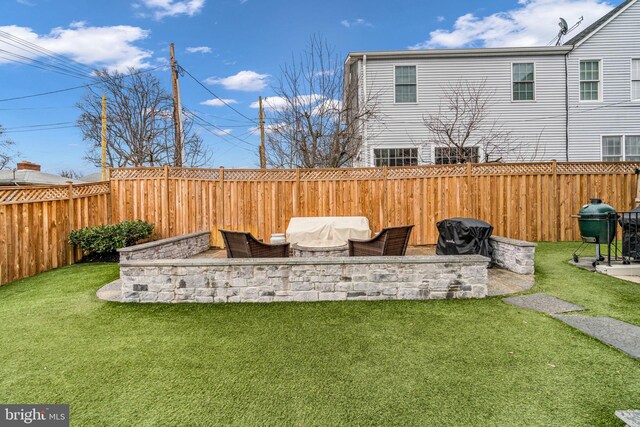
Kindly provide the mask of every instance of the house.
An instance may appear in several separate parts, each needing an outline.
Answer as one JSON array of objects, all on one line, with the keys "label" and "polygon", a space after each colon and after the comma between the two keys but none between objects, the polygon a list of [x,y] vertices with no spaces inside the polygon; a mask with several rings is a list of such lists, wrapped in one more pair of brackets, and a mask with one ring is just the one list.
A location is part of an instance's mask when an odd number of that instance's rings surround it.
[{"label": "house", "polygon": [[[362,147],[355,166],[392,166],[451,163],[470,161],[640,161],[640,0],[627,0],[561,46],[355,52],[350,53],[345,62],[345,99],[351,97],[359,109],[375,104],[376,118],[358,125]],[[447,104],[456,90],[472,91],[482,88],[488,99],[483,125],[470,137],[464,148],[464,159],[425,125],[448,113]],[[503,138],[495,138],[493,147],[486,142],[491,131]]]},{"label": "house", "polygon": [[16,169],[10,170],[0,170],[0,186],[16,186],[39,185],[64,185],[69,183],[78,184],[83,183],[82,181],[71,179],[56,175],[41,172],[41,166],[32,162],[22,161],[16,165]]}]

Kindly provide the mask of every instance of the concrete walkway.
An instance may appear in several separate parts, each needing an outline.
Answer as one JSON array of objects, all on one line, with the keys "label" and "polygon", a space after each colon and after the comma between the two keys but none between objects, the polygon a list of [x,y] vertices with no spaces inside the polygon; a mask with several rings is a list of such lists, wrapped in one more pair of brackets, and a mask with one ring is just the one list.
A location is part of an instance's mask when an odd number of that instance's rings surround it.
[{"label": "concrete walkway", "polygon": [[606,343],[635,358],[640,359],[640,327],[608,317],[597,317],[577,315],[572,315],[552,314],[552,317],[562,321],[601,341]]},{"label": "concrete walkway", "polygon": [[505,303],[522,308],[550,314],[554,318],[563,322],[583,332],[588,335],[614,347],[632,357],[640,359],[640,327],[608,317],[597,317],[572,314],[559,314],[586,310],[585,308],[546,294],[533,294],[513,297],[503,298]]},{"label": "concrete walkway", "polygon": [[585,308],[546,294],[532,294],[527,295],[505,298],[502,300],[508,304],[527,309],[550,314],[551,313],[561,313],[577,311],[585,311]]}]

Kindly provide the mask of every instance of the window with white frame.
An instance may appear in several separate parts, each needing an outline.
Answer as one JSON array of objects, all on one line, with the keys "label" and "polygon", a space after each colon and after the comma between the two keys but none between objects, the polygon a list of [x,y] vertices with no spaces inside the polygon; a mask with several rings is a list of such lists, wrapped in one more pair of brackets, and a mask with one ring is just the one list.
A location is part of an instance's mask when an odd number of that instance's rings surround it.
[{"label": "window with white frame", "polygon": [[417,148],[385,148],[383,149],[374,149],[375,166],[379,167],[384,166],[418,166],[418,152]]},{"label": "window with white frame", "polygon": [[625,161],[640,161],[640,135],[626,135],[625,138]]},{"label": "window with white frame", "polygon": [[596,60],[585,60],[580,62],[580,101],[599,101],[600,97],[600,61]]},{"label": "window with white frame", "polygon": [[435,164],[449,164],[472,163],[478,163],[479,159],[479,151],[478,147],[464,147],[460,148],[454,147],[435,147],[434,151],[434,155]]},{"label": "window with white frame", "polygon": [[635,101],[640,101],[640,59],[632,59],[631,76],[631,99]]},{"label": "window with white frame", "polygon": [[417,102],[417,89],[416,66],[395,66],[395,103],[413,103]]},{"label": "window with white frame", "polygon": [[602,136],[602,161],[640,161],[640,135],[617,135],[613,136]]},{"label": "window with white frame", "polygon": [[622,150],[622,136],[602,136],[602,161],[623,161]]},{"label": "window with white frame", "polygon": [[514,63],[512,66],[512,82],[513,86],[512,91],[512,99],[515,101],[531,101],[535,99],[535,78],[534,63]]}]

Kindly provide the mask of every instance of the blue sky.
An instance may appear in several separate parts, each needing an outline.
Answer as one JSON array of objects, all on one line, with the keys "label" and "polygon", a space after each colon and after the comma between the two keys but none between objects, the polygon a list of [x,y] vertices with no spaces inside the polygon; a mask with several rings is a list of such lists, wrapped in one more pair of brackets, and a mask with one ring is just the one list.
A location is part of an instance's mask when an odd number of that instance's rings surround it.
[{"label": "blue sky", "polygon": [[[557,32],[558,17],[562,16],[571,24],[584,15],[583,28],[621,2],[598,0],[500,0],[489,2],[452,0],[445,2],[338,1],[250,0],[112,0],[108,1],[64,0],[2,0],[1,30],[95,68],[123,69],[128,66],[154,68],[167,62],[169,42],[175,42],[177,59],[181,66],[206,83],[207,87],[247,117],[257,119],[257,110],[250,105],[259,97],[272,95],[271,85],[277,81],[281,65],[303,51],[310,36],[315,33],[322,35],[344,57],[349,51],[473,47],[519,45],[546,45]],[[0,123],[21,153],[20,158],[40,163],[47,172],[57,173],[64,168],[87,174],[96,171],[83,160],[86,145],[77,129],[71,126],[79,115],[74,105],[83,93],[81,89],[19,100],[0,101]],[[180,82],[183,104],[243,142],[228,135],[214,135],[215,129],[199,130],[215,156],[211,166],[256,167],[258,138],[249,131],[254,125],[241,115],[216,102],[206,103],[212,96],[185,75]],[[63,75],[6,60],[7,54],[0,51],[0,100],[68,88],[88,83],[90,79]],[[153,71],[170,89],[170,74],[166,68]],[[4,43],[0,36],[0,50],[23,53]],[[34,126],[55,124],[36,132]]]}]

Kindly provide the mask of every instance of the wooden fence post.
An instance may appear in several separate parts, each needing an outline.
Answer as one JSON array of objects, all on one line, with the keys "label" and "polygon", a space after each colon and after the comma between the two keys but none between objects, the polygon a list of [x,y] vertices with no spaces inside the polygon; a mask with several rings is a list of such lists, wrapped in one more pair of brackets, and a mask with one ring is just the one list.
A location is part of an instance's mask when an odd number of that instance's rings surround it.
[{"label": "wooden fence post", "polygon": [[107,195],[106,204],[107,202],[107,216],[106,220],[107,224],[113,224],[113,213],[112,211],[113,207],[113,203],[112,199],[113,195],[113,188],[111,178],[111,168],[106,169],[106,178],[108,182],[109,186],[109,192]]},{"label": "wooden fence post", "polygon": [[552,164],[553,193],[553,198],[552,207],[553,211],[552,216],[555,221],[555,227],[553,227],[554,236],[552,237],[554,242],[558,242],[559,240],[561,224],[560,215],[559,203],[561,202],[560,198],[558,182],[557,169],[557,161],[553,159]]},{"label": "wooden fence post", "polygon": [[466,165],[467,184],[466,188],[467,194],[467,201],[465,209],[464,209],[466,216],[471,217],[479,217],[475,213],[472,207],[472,186],[471,188],[472,182],[472,163],[468,162]]},{"label": "wooden fence post", "polygon": [[[75,214],[73,194],[73,185],[70,181],[68,184],[68,231],[70,232],[75,229],[75,220],[74,216]],[[71,244],[67,242],[68,248],[68,264],[70,265],[75,262],[75,247]]]},{"label": "wooden fence post", "polygon": [[225,228],[225,202],[224,181],[224,167],[221,166],[219,172],[220,187],[221,195],[221,217],[222,219],[220,228]]},{"label": "wooden fence post", "polygon": [[388,211],[389,207],[388,194],[388,188],[387,190],[388,182],[388,168],[385,164],[383,167],[383,178],[384,176],[383,185],[383,209],[382,228],[387,227],[388,225]]},{"label": "wooden fence post", "polygon": [[170,227],[169,198],[170,194],[169,185],[169,166],[165,164],[164,169],[164,174],[163,178],[164,182],[164,191],[162,195],[162,237],[165,238],[169,237],[170,233]]},{"label": "wooden fence post", "polygon": [[296,211],[295,215],[297,216],[301,216],[301,205],[300,198],[301,200],[300,183],[300,167],[296,168],[296,190],[297,194],[296,201]]}]

